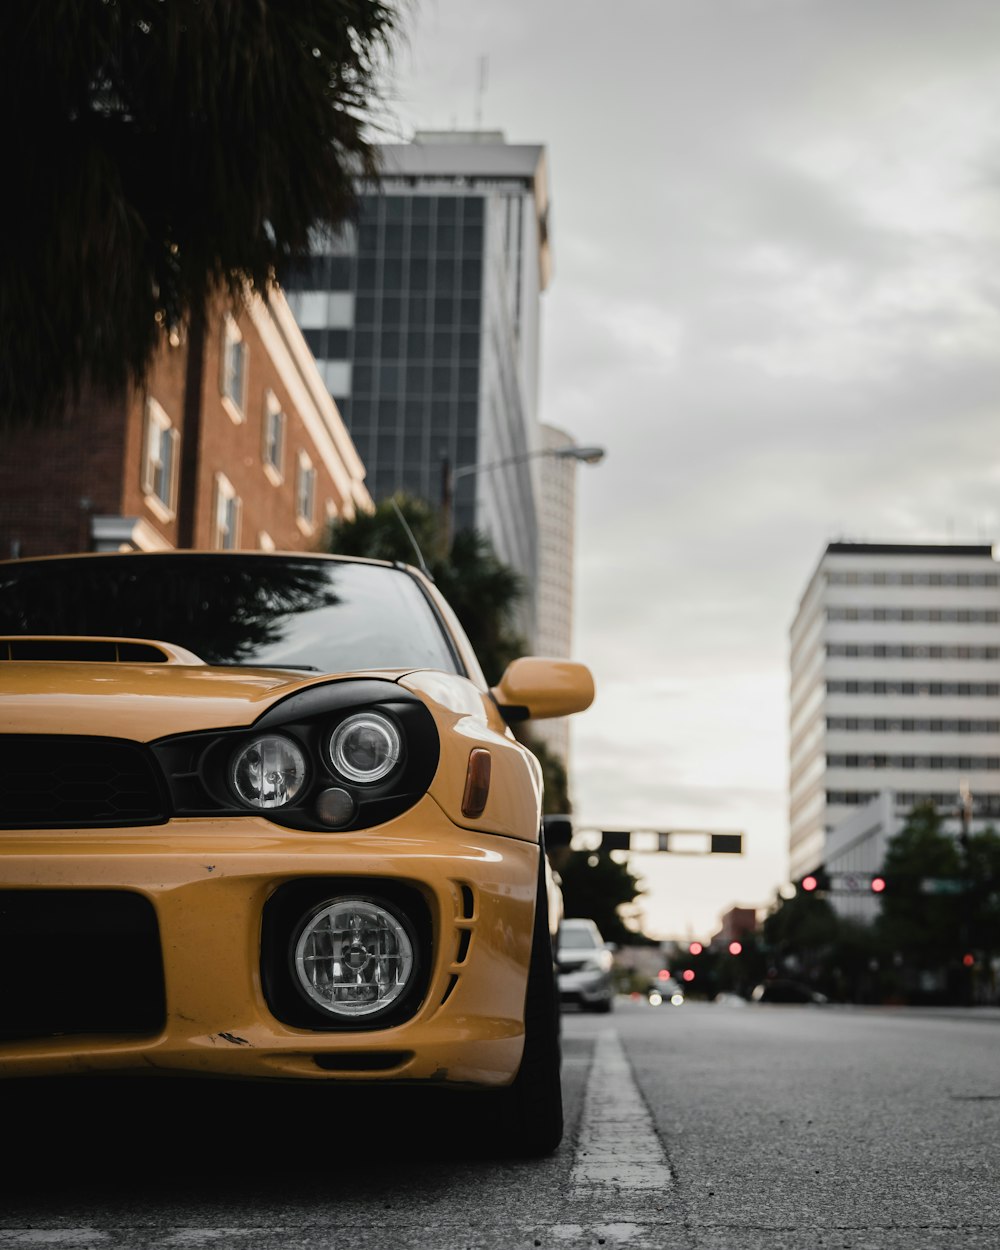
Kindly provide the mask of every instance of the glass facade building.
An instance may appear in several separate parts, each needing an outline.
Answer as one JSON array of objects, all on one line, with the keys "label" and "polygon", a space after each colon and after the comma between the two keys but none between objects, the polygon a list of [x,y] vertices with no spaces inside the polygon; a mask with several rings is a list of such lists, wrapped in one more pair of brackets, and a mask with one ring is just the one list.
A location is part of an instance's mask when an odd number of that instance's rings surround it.
[{"label": "glass facade building", "polygon": [[[531,465],[522,458],[538,449],[537,396],[539,301],[548,277],[547,190],[543,148],[506,144],[500,134],[419,135],[413,143],[383,148],[383,177],[378,189],[364,191],[357,223],[334,237],[316,237],[311,254],[283,277],[287,297],[367,469],[367,486],[376,500],[401,490],[440,504],[446,470],[522,457],[520,462],[457,477],[453,499],[455,529],[476,526],[490,537],[500,557],[515,567],[533,589],[537,575],[537,517]],[[530,604],[522,624],[530,636],[535,608]]]}]

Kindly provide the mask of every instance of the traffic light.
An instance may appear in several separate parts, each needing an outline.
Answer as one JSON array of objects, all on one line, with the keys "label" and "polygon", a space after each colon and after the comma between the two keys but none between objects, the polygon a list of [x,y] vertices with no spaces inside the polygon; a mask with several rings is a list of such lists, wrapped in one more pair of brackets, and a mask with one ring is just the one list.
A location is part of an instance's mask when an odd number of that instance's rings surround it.
[{"label": "traffic light", "polygon": [[797,884],[798,890],[807,894],[819,894],[827,891],[830,887],[829,875],[825,868],[821,867],[800,878]]},{"label": "traffic light", "polygon": [[729,943],[728,950],[731,955],[736,956],[742,953],[743,947],[739,941],[733,941]]},{"label": "traffic light", "polygon": [[689,945],[689,953],[693,956],[700,955],[704,949],[703,944],[697,941],[692,941]]},{"label": "traffic light", "polygon": [[887,884],[886,879],[880,875],[875,875],[871,881],[871,891],[875,894],[881,894],[886,890]]},{"label": "traffic light", "polygon": [[601,849],[606,852],[616,850],[628,852],[631,848],[631,831],[615,831],[603,830],[601,836]]}]

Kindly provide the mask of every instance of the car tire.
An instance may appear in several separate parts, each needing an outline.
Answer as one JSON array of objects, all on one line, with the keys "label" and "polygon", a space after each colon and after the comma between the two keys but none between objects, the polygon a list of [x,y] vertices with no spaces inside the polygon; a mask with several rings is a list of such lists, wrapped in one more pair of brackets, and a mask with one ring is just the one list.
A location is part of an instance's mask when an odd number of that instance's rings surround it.
[{"label": "car tire", "polygon": [[539,876],[525,1006],[525,1039],[523,1056],[518,1073],[511,1085],[489,1096],[495,1103],[496,1118],[492,1127],[497,1132],[500,1152],[509,1157],[538,1157],[551,1154],[561,1142],[563,1133],[563,1113],[561,1077],[560,1012],[552,943],[548,920],[548,900],[545,885],[544,849],[540,854]]},{"label": "car tire", "polygon": [[614,1001],[612,997],[606,1000],[597,1002],[591,1005],[590,1009],[596,1013],[605,1014],[611,1013],[614,1006]]}]

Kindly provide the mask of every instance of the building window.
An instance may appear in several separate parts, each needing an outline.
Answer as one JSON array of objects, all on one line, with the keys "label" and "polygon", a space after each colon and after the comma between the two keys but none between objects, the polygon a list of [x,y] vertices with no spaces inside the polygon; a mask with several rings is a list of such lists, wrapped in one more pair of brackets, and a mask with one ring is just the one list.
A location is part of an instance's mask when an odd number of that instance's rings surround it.
[{"label": "building window", "polygon": [[227,313],[224,324],[221,365],[220,387],[224,405],[234,423],[240,423],[244,420],[247,377],[247,349],[243,336],[232,315]]},{"label": "building window", "polygon": [[286,421],[285,414],[277,398],[272,391],[268,390],[265,396],[262,459],[266,475],[277,485],[283,480],[284,437]]},{"label": "building window", "polygon": [[232,550],[238,548],[239,540],[241,502],[232,485],[222,473],[216,473],[213,548],[223,550]]},{"label": "building window", "polygon": [[145,443],[142,470],[142,488],[147,504],[156,516],[165,521],[172,519],[175,514],[176,505],[179,435],[165,411],[157,401],[150,397],[146,406]]},{"label": "building window", "polygon": [[301,451],[298,458],[298,467],[296,497],[297,521],[301,530],[306,534],[312,531],[314,523],[316,472],[309,456]]}]

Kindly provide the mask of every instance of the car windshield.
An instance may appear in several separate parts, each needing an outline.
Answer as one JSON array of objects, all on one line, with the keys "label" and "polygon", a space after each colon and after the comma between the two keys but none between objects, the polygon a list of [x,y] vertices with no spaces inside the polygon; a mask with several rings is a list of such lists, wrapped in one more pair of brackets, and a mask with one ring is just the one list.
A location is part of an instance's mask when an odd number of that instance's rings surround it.
[{"label": "car windshield", "polygon": [[561,927],[559,937],[559,950],[588,950],[596,949],[600,944],[595,937],[593,931],[588,928],[580,927]]},{"label": "car windshield", "polygon": [[185,647],[209,664],[305,668],[327,673],[386,668],[430,668],[457,673],[459,664],[433,608],[415,580],[403,570],[378,565],[269,555],[156,554],[28,561],[0,566],[0,635],[112,636],[151,639]]}]

